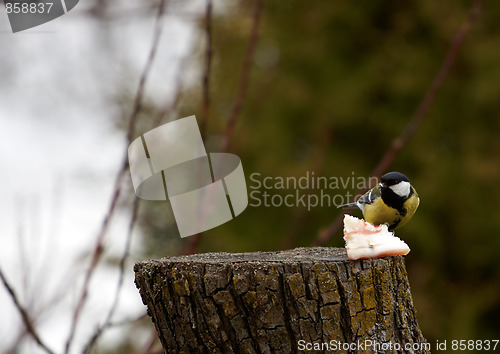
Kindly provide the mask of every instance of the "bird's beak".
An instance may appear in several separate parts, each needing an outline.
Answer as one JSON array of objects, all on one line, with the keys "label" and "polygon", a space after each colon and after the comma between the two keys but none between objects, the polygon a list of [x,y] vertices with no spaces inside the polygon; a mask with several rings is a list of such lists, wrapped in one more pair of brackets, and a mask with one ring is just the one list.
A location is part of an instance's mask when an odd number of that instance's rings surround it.
[{"label": "bird's beak", "polygon": [[381,188],[383,188],[385,186],[384,183],[379,183],[378,187]]}]

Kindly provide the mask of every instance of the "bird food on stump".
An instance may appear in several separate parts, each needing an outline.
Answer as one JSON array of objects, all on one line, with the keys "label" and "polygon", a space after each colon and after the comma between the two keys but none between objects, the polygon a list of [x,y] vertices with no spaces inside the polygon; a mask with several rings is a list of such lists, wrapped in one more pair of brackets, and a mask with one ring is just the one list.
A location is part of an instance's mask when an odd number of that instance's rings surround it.
[{"label": "bird food on stump", "polygon": [[[152,319],[164,349],[167,353],[190,352],[292,353],[299,351],[301,346],[317,344],[340,346],[338,352],[357,352],[360,348],[367,352],[423,352],[419,350],[405,349],[426,342],[418,326],[403,256],[350,261],[344,248],[313,248],[301,248],[282,252],[228,253],[208,253],[135,263],[136,285]],[[361,345],[372,343],[372,347],[365,346],[354,350],[341,350],[354,343]]]}]

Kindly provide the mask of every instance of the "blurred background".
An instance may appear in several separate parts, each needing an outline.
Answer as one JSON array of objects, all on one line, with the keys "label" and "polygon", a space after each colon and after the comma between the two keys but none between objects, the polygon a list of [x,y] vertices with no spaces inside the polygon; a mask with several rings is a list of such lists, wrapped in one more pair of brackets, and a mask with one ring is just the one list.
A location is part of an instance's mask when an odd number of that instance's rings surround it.
[{"label": "blurred background", "polygon": [[[349,181],[348,186],[322,190],[330,195],[357,195],[359,178],[368,178],[417,111],[436,79],[452,45],[456,52],[450,70],[414,132],[384,172],[400,171],[410,178],[422,201],[412,221],[396,233],[413,249],[405,259],[421,331],[430,342],[457,339],[498,339],[500,328],[500,270],[496,253],[500,246],[500,132],[498,84],[500,80],[500,33],[496,26],[500,4],[490,1],[472,22],[469,13],[481,1],[431,2],[371,1],[360,6],[351,2],[255,1],[238,2],[219,0],[115,1],[97,0],[83,2],[66,15],[43,26],[12,35],[4,8],[0,8],[0,130],[0,161],[2,168],[0,198],[0,268],[30,316],[43,342],[55,352],[80,352],[156,352],[161,349],[133,282],[133,265],[136,261],[194,252],[227,252],[272,251],[316,244],[343,248],[342,230],[331,226],[340,213],[333,204],[313,207],[257,204],[255,198],[237,219],[199,235],[180,239],[169,204],[136,200],[124,158],[129,141],[155,127],[178,118],[196,115],[208,152],[228,151],[240,156],[250,192],[265,190],[249,177],[259,180],[321,176]],[[0,288],[0,353],[44,353],[31,338],[5,286]],[[266,192],[283,197],[296,192],[293,188],[275,186]],[[310,186],[299,193],[319,196],[321,191]],[[461,28],[466,37],[464,43],[453,42]],[[73,319],[82,296],[84,304]],[[89,273],[93,259],[98,261]]]}]

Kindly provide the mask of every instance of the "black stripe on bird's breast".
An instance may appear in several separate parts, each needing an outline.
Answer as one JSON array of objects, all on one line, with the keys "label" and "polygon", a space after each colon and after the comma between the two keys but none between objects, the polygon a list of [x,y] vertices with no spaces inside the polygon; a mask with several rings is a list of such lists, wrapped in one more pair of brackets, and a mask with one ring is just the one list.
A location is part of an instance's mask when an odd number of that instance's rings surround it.
[{"label": "black stripe on bird's breast", "polygon": [[401,222],[402,218],[398,218],[390,225],[389,225],[388,229],[389,231],[393,231],[399,224]]},{"label": "black stripe on bird's breast", "polygon": [[[407,211],[405,207],[404,208],[404,203],[407,198],[401,197],[389,188],[383,188],[382,193],[382,199],[386,205],[395,209],[398,210],[399,214],[403,217],[406,215]],[[411,195],[413,191],[411,191],[410,195]]]}]

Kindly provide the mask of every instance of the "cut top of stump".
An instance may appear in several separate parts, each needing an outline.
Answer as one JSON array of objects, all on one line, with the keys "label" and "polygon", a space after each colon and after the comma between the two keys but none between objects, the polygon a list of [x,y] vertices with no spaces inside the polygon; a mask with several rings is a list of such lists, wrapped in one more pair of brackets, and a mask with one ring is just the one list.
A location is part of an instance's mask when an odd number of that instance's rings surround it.
[{"label": "cut top of stump", "polygon": [[140,262],[135,265],[140,267],[151,262],[158,263],[181,263],[190,262],[210,264],[222,264],[247,263],[259,262],[260,263],[281,263],[311,262],[348,262],[347,251],[343,248],[314,247],[316,248],[298,248],[290,250],[271,252],[228,253],[223,252],[215,253],[202,253],[198,254],[163,258],[159,260]]}]

